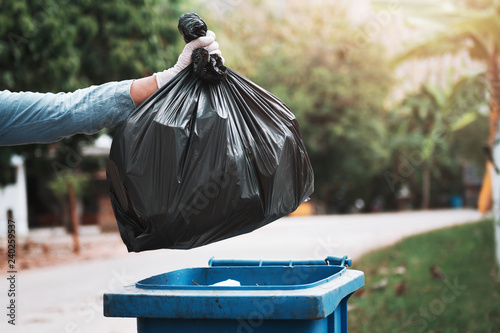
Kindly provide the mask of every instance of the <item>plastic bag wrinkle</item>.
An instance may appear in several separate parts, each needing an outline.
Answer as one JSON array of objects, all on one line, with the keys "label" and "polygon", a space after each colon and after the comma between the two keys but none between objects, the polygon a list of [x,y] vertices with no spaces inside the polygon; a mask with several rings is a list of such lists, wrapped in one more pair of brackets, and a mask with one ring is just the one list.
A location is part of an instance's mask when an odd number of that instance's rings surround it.
[{"label": "plastic bag wrinkle", "polygon": [[[122,238],[129,251],[142,251],[163,248],[193,248],[255,230],[291,212],[313,192],[313,173],[294,117],[290,110],[274,96],[228,68],[226,80],[215,84],[204,81],[193,73],[190,66],[134,111],[115,137],[109,158],[116,166],[116,172],[108,171],[112,203]],[[127,192],[125,205],[118,199],[116,190],[121,185]]]}]

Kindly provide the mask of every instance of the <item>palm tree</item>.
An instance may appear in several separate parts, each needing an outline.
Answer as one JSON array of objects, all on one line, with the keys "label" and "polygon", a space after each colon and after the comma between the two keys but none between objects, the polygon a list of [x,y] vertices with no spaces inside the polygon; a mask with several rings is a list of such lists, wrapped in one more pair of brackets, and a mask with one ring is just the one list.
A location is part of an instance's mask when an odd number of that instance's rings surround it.
[{"label": "palm tree", "polygon": [[[493,152],[493,156],[500,156],[500,146],[496,140],[498,128],[500,100],[499,56],[500,52],[500,0],[485,0],[481,1],[461,0],[450,1],[406,0],[399,0],[400,7],[403,14],[409,21],[433,29],[435,33],[432,37],[419,44],[409,48],[397,57],[396,62],[402,62],[409,59],[430,57],[445,54],[456,54],[462,51],[466,50],[472,59],[484,64],[484,69],[489,88],[490,123],[488,137],[488,146]],[[497,239],[500,239],[500,196],[494,195],[494,206],[495,228],[497,235]],[[497,259],[500,266],[500,240],[497,244]],[[387,1],[374,1],[376,5],[388,5]],[[500,194],[500,188],[493,187],[494,192]],[[493,184],[500,184],[500,182],[493,181]],[[495,177],[500,177],[497,173]]]},{"label": "palm tree", "polygon": [[[422,188],[421,209],[428,209],[430,205],[431,181],[431,174],[442,161],[446,159],[450,151],[450,144],[445,138],[449,137],[454,132],[473,124],[479,116],[480,109],[477,98],[469,91],[478,91],[482,86],[482,82],[474,75],[469,77],[465,76],[456,82],[449,81],[445,86],[438,86],[427,83],[422,85],[419,91],[406,97],[397,107],[400,116],[398,122],[399,131],[403,133],[404,141],[399,143],[400,148],[419,154],[418,161],[422,168],[421,183]],[[406,152],[406,156],[412,153]]]}]

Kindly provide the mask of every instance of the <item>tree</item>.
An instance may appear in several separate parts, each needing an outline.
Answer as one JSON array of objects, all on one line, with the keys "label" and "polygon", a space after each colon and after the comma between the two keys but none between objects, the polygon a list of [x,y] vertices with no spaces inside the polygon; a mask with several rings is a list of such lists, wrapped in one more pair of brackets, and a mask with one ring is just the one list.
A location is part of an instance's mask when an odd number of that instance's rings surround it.
[{"label": "tree", "polygon": [[[440,2],[430,1],[404,0],[400,2],[403,13],[410,21],[418,26],[432,27],[436,34],[425,41],[407,49],[403,54],[399,56],[398,62],[417,57],[427,57],[442,54],[455,54],[465,49],[471,58],[483,63],[488,80],[490,112],[490,118],[488,138],[488,144],[496,157],[500,159],[500,147],[495,140],[498,136],[498,129],[500,101],[500,73],[499,69],[500,53],[500,0],[484,0],[480,1],[464,0],[456,2],[446,1]],[[500,188],[493,187],[495,226],[496,233],[500,236]],[[500,242],[497,242],[497,259],[500,267]],[[387,3],[383,1],[377,3]]]},{"label": "tree", "polygon": [[78,227],[80,223],[80,217],[77,206],[76,197],[81,197],[83,193],[88,185],[89,179],[86,174],[68,173],[64,173],[50,182],[49,186],[57,197],[61,205],[63,213],[63,219],[66,227],[74,236],[74,252],[79,254],[80,250],[78,236]]},{"label": "tree", "polygon": [[[48,92],[71,91],[94,84],[101,84],[108,81],[138,78],[172,66],[182,46],[182,41],[176,27],[179,16],[180,0],[138,0],[134,2],[86,0],[65,1],[61,0],[20,0],[2,2],[0,17],[0,89],[8,89],[12,91],[31,91]],[[15,153],[26,156],[28,178],[42,183],[46,180],[79,168],[83,159],[79,148],[85,143],[93,141],[94,136],[77,135],[52,145],[30,145],[0,148],[0,174],[9,167],[10,155]]]},{"label": "tree", "polygon": [[[453,136],[455,132],[460,131],[469,126],[473,126],[480,122],[484,116],[481,114],[486,88],[479,76],[473,75],[455,82],[449,81],[444,87],[437,85],[423,84],[417,92],[408,95],[391,111],[390,122],[390,131],[393,137],[391,144],[391,150],[395,155],[392,159],[396,167],[387,174],[388,183],[396,190],[395,185],[399,183],[411,183],[412,193],[420,193],[421,197],[420,204],[423,210],[431,207],[431,199],[432,179],[441,180],[451,178],[450,183],[461,184],[461,161],[475,162],[477,154],[470,154],[470,150],[480,151],[480,140],[472,140],[476,147],[472,147],[468,150],[461,149],[464,140]],[[451,191],[457,193],[460,189],[455,186]],[[418,183],[421,188],[417,189],[413,183]]]},{"label": "tree", "polygon": [[495,0],[485,1],[462,1],[455,5],[449,1],[437,3],[435,2],[406,0],[401,2],[401,7],[409,20],[417,26],[434,27],[436,34],[423,42],[410,47],[396,58],[396,62],[400,63],[413,58],[422,58],[445,54],[456,54],[465,49],[471,58],[480,62],[484,63],[489,83],[490,97],[490,128],[488,138],[488,144],[493,147],[498,124],[498,116],[500,104],[500,74],[499,70],[500,34],[500,1]]},{"label": "tree", "polygon": [[132,2],[85,0],[69,1],[55,0],[43,1],[39,0],[2,2],[0,34],[0,89],[25,90],[44,92],[70,91],[93,84],[100,84],[108,81],[135,78],[163,68],[175,60],[175,46],[179,38],[176,26],[179,15],[177,1],[169,1],[141,0]]},{"label": "tree", "polygon": [[226,60],[226,65],[242,73],[283,100],[296,113],[315,173],[315,197],[335,211],[343,211],[359,197],[369,202],[372,195],[370,191],[372,179],[379,175],[388,155],[386,129],[383,123],[385,115],[384,102],[391,83],[391,75],[383,48],[375,43],[366,43],[358,48],[352,47],[352,37],[358,30],[347,19],[346,9],[340,4],[329,1],[290,1],[282,8],[277,8],[274,2],[255,1],[240,3],[237,11],[230,12],[220,21],[215,17],[210,20],[215,23]]}]

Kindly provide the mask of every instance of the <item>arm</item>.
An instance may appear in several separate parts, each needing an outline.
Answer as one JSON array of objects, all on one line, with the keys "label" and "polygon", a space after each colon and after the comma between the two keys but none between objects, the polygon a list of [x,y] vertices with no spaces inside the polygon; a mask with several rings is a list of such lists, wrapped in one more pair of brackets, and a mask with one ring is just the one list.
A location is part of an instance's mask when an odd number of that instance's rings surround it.
[{"label": "arm", "polygon": [[34,143],[48,143],[58,141],[64,137],[78,133],[92,134],[104,128],[114,126],[123,121],[136,108],[130,93],[133,80],[118,82],[112,82],[97,86],[93,86],[70,93],[44,93],[22,92],[16,93],[5,91],[0,91],[0,145],[14,145]]},{"label": "arm", "polygon": [[75,91],[71,93],[46,94],[29,92],[13,93],[9,91],[0,91],[0,146],[36,143],[48,143],[58,141],[64,137],[79,133],[90,134],[95,133],[104,128],[113,127],[126,119],[136,106],[140,104],[177,74],[191,63],[191,54],[194,49],[204,47],[211,53],[220,53],[217,42],[214,42],[215,34],[211,33],[199,38],[187,44],[174,67],[146,78],[117,82],[112,82]]},{"label": "arm", "polygon": [[130,89],[130,95],[136,107],[143,102],[158,89],[158,85],[155,76],[149,76],[149,77],[138,79],[133,82]]}]

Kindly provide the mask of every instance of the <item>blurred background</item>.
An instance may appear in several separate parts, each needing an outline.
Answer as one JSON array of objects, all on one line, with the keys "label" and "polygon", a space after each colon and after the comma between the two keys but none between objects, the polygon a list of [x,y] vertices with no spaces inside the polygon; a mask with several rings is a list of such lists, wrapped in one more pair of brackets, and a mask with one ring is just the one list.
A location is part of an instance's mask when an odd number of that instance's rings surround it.
[{"label": "blurred background", "polygon": [[[398,1],[394,2],[346,1],[302,1],[286,0],[264,1],[221,0],[215,1],[70,1],[3,1],[0,17],[0,90],[49,92],[69,91],[109,81],[143,77],[172,66],[184,45],[176,27],[178,16],[187,11],[197,11],[216,34],[227,65],[281,98],[297,116],[315,172],[315,193],[306,211],[320,213],[371,212],[452,207],[476,207],[486,158],[484,147],[488,140],[489,84],[487,75],[488,57],[480,52],[470,36],[480,26],[487,24],[488,16],[482,22],[478,16],[492,8],[494,1],[458,1],[433,4],[431,11],[425,2]],[[26,216],[28,227],[70,226],[67,183],[73,183],[82,225],[98,225],[104,230],[116,227],[109,203],[104,168],[111,139],[116,128],[91,136],[75,136],[54,144],[0,148],[0,182],[3,187],[14,186],[19,180],[16,175],[26,174],[27,213],[18,208],[14,215]],[[451,15],[454,11],[461,20],[474,15],[475,21],[461,27]],[[498,26],[492,24],[490,34],[494,33]],[[12,163],[13,154],[22,157]]]},{"label": "blurred background", "polygon": [[[499,54],[500,46],[500,5],[498,0],[411,1],[328,0],[126,0],[0,0],[0,90],[51,92],[70,91],[102,83],[144,77],[173,66],[184,45],[176,26],[181,13],[196,11],[216,34],[226,65],[257,83],[286,103],[297,117],[315,173],[315,194],[292,215],[319,215],[294,219],[285,218],[250,235],[186,252],[164,250],[125,256],[110,202],[105,167],[115,128],[89,136],[77,135],[53,144],[0,147],[0,254],[6,254],[7,219],[15,220],[21,270],[65,263],[52,270],[34,269],[22,275],[26,332],[65,332],[76,312],[82,332],[126,332],[118,323],[102,316],[102,293],[122,284],[173,269],[206,264],[205,256],[218,255],[319,258],[317,253],[360,255],[415,233],[480,219],[477,208],[487,217],[491,209],[491,173],[498,170],[491,157],[496,135],[500,100]],[[357,325],[353,331],[400,332],[401,319],[410,316],[407,332],[494,332],[500,327],[500,294],[491,219],[460,229],[424,236],[368,256],[357,268],[366,271],[367,287],[360,292],[349,315]],[[437,304],[447,279],[465,284],[469,289],[438,314],[449,319],[441,323],[420,313],[422,307]],[[93,264],[72,266],[70,262],[94,259]],[[118,260],[105,262],[104,258],[123,256]],[[127,322],[128,332],[134,331],[134,323]],[[78,281],[76,288],[64,281]],[[6,262],[0,262],[0,268],[6,272]]]}]

